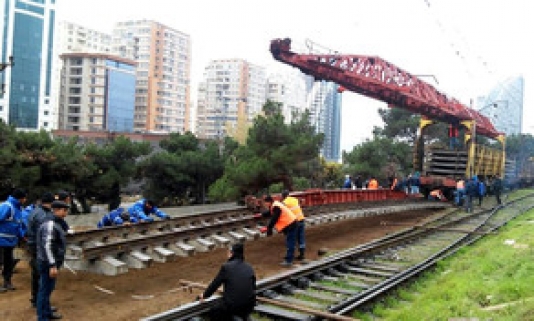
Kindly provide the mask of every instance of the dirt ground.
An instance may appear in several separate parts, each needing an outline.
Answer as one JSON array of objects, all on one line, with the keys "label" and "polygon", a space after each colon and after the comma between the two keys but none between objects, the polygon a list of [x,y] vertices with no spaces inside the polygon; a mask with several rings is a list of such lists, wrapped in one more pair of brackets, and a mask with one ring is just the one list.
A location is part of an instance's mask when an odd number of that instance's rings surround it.
[{"label": "dirt ground", "polygon": [[[81,272],[75,275],[66,269],[61,270],[55,291],[52,296],[52,304],[59,308],[64,320],[134,320],[161,312],[193,301],[200,291],[191,293],[176,289],[180,288],[179,280],[184,279],[196,282],[209,283],[216,274],[220,266],[226,259],[226,249],[221,248],[207,253],[197,253],[192,257],[184,258],[180,257],[174,262],[162,264],[156,263],[148,269],[136,270],[132,269],[126,274],[115,276],[105,276]],[[319,226],[306,226],[307,258],[311,260],[318,259],[318,249],[325,248],[334,251],[340,250],[379,238],[389,233],[405,228],[401,226],[381,226],[381,221],[392,221],[405,224],[415,224],[427,218],[430,213],[422,211],[400,213],[335,222]],[[12,281],[18,289],[5,293],[0,293],[0,320],[36,320],[36,314],[29,301],[30,295],[30,273],[27,262],[23,261],[17,267]],[[245,244],[245,259],[254,267],[258,280],[286,269],[278,265],[285,254],[284,239],[282,235],[276,235]],[[97,290],[96,286],[111,291],[112,294]],[[134,296],[154,296],[140,299]]]}]

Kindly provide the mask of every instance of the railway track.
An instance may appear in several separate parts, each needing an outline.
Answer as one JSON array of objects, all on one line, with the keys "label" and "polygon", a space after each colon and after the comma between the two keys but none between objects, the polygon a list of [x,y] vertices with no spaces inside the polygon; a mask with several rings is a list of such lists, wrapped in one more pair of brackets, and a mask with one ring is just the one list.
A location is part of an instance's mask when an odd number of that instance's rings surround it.
[{"label": "railway track", "polygon": [[[155,262],[167,262],[175,260],[177,256],[191,256],[198,252],[205,252],[237,242],[252,241],[261,237],[258,226],[266,223],[253,218],[253,213],[246,208],[234,209],[176,217],[168,220],[84,231],[69,236],[68,242],[67,263],[69,267],[78,270],[84,270],[107,275],[115,275],[125,273],[131,268],[148,268]],[[436,209],[448,207],[448,204],[415,199],[375,202],[333,204],[306,208],[307,225],[319,225],[334,221],[420,209]]]},{"label": "railway track", "polygon": [[[253,320],[307,320],[330,319],[345,320],[351,312],[385,294],[393,288],[435,265],[435,263],[453,254],[464,246],[472,243],[487,234],[492,233],[507,222],[533,207],[532,202],[533,194],[518,199],[496,208],[483,210],[467,215],[457,211],[426,224],[409,228],[378,240],[333,254],[326,258],[262,280],[257,283],[257,291],[258,303],[252,316]],[[201,303],[195,302],[143,319],[147,321],[176,320],[205,320],[206,313],[221,298],[213,297]],[[183,285],[195,287],[200,285],[185,280]]]}]

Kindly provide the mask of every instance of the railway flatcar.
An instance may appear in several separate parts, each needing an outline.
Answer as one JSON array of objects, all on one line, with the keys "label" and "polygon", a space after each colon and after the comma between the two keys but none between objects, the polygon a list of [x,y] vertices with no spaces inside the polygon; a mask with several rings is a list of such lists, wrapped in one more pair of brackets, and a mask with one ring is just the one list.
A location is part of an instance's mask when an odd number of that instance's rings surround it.
[{"label": "railway flatcar", "polygon": [[433,146],[423,146],[423,134],[426,127],[433,123],[422,119],[419,130],[419,135],[414,148],[414,170],[421,172],[420,180],[421,182],[420,190],[423,195],[427,196],[430,191],[437,188],[441,189],[447,198],[451,199],[458,180],[472,177],[476,175],[478,179],[484,181],[489,185],[494,176],[506,177],[511,172],[515,171],[515,162],[511,160],[506,160],[505,155],[504,146],[505,139],[503,134],[494,137],[499,143],[500,147],[486,146],[482,144],[477,144],[473,138],[469,129],[470,124],[465,122],[467,129],[465,137],[465,149],[457,148],[445,148]]}]

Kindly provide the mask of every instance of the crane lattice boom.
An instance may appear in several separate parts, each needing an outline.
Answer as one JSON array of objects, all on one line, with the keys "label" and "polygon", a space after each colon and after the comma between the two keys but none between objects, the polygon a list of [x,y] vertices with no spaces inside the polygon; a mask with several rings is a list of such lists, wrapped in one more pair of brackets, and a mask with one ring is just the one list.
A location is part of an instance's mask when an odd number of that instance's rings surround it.
[{"label": "crane lattice boom", "polygon": [[291,39],[276,39],[271,42],[270,50],[275,59],[284,63],[298,68],[304,73],[312,76],[316,79],[334,82],[346,89],[387,103],[391,106],[399,107],[431,119],[458,125],[461,121],[472,120],[476,121],[476,133],[488,137],[497,138],[500,134],[487,117],[472,109],[462,104],[457,100],[442,93],[426,82],[394,65],[378,57],[358,55],[322,54],[299,54],[291,51]]}]

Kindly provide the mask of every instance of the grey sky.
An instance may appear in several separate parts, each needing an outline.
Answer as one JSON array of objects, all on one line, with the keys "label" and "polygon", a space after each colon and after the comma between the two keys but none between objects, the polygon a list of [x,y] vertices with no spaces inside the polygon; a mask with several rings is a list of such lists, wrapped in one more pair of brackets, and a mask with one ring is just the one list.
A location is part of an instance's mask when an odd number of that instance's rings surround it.
[{"label": "grey sky", "polygon": [[[262,1],[228,0],[153,0],[149,1],[107,0],[57,0],[58,19],[66,20],[109,33],[115,22],[133,19],[153,19],[190,35],[193,43],[192,80],[194,87],[201,80],[204,68],[211,59],[242,58],[259,65],[277,65],[281,68],[288,68],[273,60],[269,52],[270,39],[289,37],[302,44],[307,38],[345,54],[376,55],[415,75],[426,74],[436,75],[439,86],[430,79],[425,79],[442,91],[466,104],[487,90],[501,78],[522,74],[525,78],[524,132],[534,133],[534,110],[531,105],[534,99],[534,73],[532,37],[526,33],[534,28],[534,19],[527,15],[528,0],[497,0],[487,1],[465,0],[342,0],[334,1],[300,0],[287,1],[277,0]],[[376,111],[385,104],[351,93],[345,93],[343,97],[342,149],[351,150],[354,145],[371,136],[372,126],[382,126]]]}]

